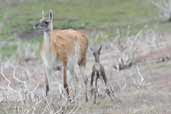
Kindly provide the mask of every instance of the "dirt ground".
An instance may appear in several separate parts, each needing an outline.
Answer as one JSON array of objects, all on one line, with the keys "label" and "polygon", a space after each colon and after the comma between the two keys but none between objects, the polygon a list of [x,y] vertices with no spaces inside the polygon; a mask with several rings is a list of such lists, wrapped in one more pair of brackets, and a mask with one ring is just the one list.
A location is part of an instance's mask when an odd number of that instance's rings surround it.
[{"label": "dirt ground", "polygon": [[[66,114],[64,113],[71,114],[114,114],[171,114],[171,63],[170,59],[171,51],[171,33],[162,33],[159,42],[159,46],[151,48],[151,44],[148,45],[148,51],[146,47],[138,44],[138,42],[136,43],[137,51],[136,57],[133,65],[129,68],[119,71],[115,70],[113,66],[117,63],[118,53],[114,42],[111,47],[108,44],[104,45],[101,56],[101,62],[105,67],[106,72],[108,80],[108,87],[113,91],[112,96],[113,100],[109,97],[108,97],[104,91],[105,88],[103,83],[100,80],[98,86],[99,87],[98,92],[97,104],[93,104],[93,99],[89,97],[90,99],[88,103],[85,103],[82,88],[78,84],[77,91],[75,94],[75,100],[71,103],[66,101],[66,97],[62,87],[62,77],[60,71],[55,71],[54,75],[53,89],[51,90],[51,94],[47,97],[45,97],[44,84],[44,72],[43,67],[37,59],[33,61],[31,60],[21,64],[6,61],[2,61],[0,65],[1,70],[0,77],[0,114],[15,114],[20,113],[47,114]],[[94,61],[91,52],[88,53],[89,58],[87,65],[87,73],[90,81],[91,69]],[[81,81],[77,83],[81,84]],[[81,80],[80,76],[79,80]],[[90,94],[90,87],[89,92]]]}]

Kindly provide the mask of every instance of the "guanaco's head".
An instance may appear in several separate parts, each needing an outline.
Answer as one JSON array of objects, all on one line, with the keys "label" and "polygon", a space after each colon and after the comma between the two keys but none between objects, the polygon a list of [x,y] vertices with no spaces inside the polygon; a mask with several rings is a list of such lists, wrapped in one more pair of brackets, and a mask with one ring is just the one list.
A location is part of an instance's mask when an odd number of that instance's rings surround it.
[{"label": "guanaco's head", "polygon": [[100,57],[102,46],[101,46],[97,49],[92,49],[93,55],[95,59],[95,62],[99,63],[100,61]]},{"label": "guanaco's head", "polygon": [[53,12],[54,11],[50,10],[47,18],[46,16],[45,18],[44,11],[42,11],[42,17],[39,21],[39,22],[34,25],[34,29],[35,29],[46,32],[54,30],[53,29]]}]

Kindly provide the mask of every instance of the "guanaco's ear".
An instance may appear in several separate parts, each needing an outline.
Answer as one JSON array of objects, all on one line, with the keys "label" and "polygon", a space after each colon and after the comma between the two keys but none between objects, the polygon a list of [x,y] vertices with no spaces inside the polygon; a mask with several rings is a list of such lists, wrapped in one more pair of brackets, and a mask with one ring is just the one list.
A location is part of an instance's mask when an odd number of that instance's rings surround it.
[{"label": "guanaco's ear", "polygon": [[91,47],[90,46],[90,50],[93,55],[95,54],[95,50]]},{"label": "guanaco's ear", "polygon": [[46,18],[45,17],[45,13],[43,9],[42,11],[42,19]]},{"label": "guanaco's ear", "polygon": [[49,10],[49,20],[53,20],[53,11],[52,10],[53,9]]},{"label": "guanaco's ear", "polygon": [[90,51],[93,52],[94,51],[93,48],[90,47]]},{"label": "guanaco's ear", "polygon": [[101,44],[98,50],[99,55],[100,54],[102,47],[102,46]]}]

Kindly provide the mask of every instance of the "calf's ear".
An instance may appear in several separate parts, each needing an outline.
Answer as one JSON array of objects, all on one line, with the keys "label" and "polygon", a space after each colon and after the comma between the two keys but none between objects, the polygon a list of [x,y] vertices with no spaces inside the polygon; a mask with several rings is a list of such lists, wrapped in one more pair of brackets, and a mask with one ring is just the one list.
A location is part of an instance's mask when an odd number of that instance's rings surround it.
[{"label": "calf's ear", "polygon": [[98,50],[99,55],[101,52],[102,46],[101,44]]}]

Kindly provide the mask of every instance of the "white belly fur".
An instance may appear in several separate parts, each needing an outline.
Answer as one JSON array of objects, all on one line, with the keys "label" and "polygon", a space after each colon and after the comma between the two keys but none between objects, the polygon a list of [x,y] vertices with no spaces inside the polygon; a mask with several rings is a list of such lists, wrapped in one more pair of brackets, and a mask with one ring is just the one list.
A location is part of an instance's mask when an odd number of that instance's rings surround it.
[{"label": "white belly fur", "polygon": [[48,53],[42,57],[44,65],[48,68],[51,69],[55,68],[57,65],[61,64],[61,60],[60,62],[59,59],[55,57],[52,53]]}]

